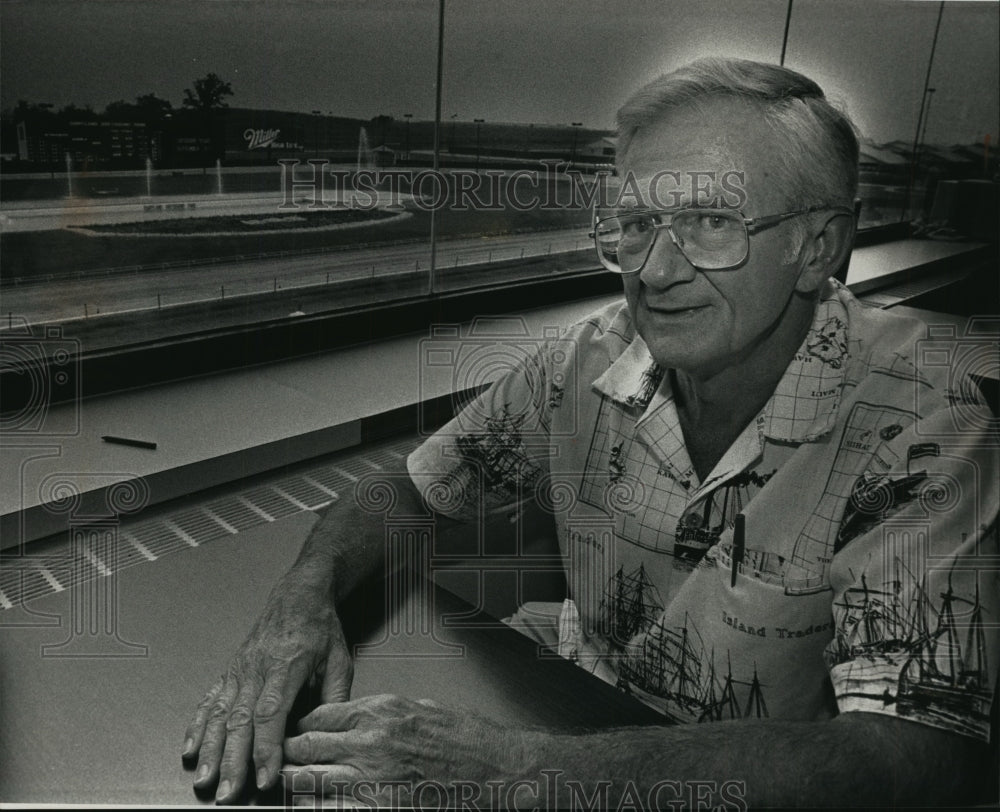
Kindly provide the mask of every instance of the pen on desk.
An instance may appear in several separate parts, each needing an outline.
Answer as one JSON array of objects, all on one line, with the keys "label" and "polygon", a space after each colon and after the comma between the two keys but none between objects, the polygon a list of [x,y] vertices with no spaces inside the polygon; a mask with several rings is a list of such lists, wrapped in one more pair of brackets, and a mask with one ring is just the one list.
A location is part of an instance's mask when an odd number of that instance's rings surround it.
[{"label": "pen on desk", "polygon": [[745,550],[745,518],[742,513],[735,516],[733,537],[732,558],[731,587],[734,588],[736,584],[738,571],[743,561]]},{"label": "pen on desk", "polygon": [[120,437],[109,435],[104,435],[100,438],[106,442],[116,444],[156,450],[157,446],[155,442]]}]

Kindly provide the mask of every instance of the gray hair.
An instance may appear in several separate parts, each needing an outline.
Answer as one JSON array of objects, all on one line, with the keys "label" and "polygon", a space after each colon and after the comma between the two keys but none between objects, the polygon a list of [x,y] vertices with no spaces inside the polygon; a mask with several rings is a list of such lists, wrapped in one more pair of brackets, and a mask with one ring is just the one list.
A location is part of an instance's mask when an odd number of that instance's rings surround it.
[{"label": "gray hair", "polygon": [[622,161],[637,131],[660,117],[669,109],[697,103],[711,96],[729,96],[747,101],[758,108],[782,143],[783,164],[779,171],[779,180],[788,197],[788,204],[796,208],[817,205],[839,205],[852,207],[857,192],[859,147],[855,127],[848,117],[829,102],[818,84],[800,73],[776,65],[737,59],[708,58],[695,61],[673,72],[661,75],[632,95],[617,114],[618,138],[617,161]]}]

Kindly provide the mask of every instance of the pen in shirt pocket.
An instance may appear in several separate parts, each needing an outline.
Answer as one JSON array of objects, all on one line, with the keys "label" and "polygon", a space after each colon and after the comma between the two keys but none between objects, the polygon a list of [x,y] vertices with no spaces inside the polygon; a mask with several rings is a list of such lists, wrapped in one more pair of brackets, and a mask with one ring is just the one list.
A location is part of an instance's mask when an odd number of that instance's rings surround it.
[{"label": "pen in shirt pocket", "polygon": [[736,515],[734,522],[734,526],[732,552],[731,557],[732,561],[731,582],[731,588],[735,588],[738,570],[743,561],[745,553],[745,516],[741,513]]}]

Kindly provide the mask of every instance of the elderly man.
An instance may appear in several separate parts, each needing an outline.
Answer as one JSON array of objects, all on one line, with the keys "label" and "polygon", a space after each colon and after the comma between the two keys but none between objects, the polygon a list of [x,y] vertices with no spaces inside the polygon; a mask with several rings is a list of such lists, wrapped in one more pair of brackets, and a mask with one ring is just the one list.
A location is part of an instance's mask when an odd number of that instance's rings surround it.
[{"label": "elderly man", "polygon": [[[785,68],[735,60],[703,60],[659,78],[633,96],[619,112],[618,175],[598,204],[593,235],[603,266],[622,276],[626,301],[596,312],[497,383],[412,455],[407,466],[415,488],[403,499],[433,501],[442,526],[533,495],[549,506],[566,566],[568,597],[561,606],[525,606],[509,622],[661,711],[674,724],[576,734],[506,728],[466,713],[390,696],[348,701],[352,667],[336,615],[337,601],[385,562],[381,521],[343,500],[327,510],[229,669],[203,700],[188,730],[184,755],[198,758],[197,787],[218,783],[218,800],[232,799],[244,781],[251,752],[258,786],[271,786],[284,761],[324,771],[328,787],[365,781],[538,782],[545,770],[563,787],[575,782],[596,805],[666,804],[687,781],[744,781],[737,796],[699,800],[756,805],[900,803],[963,797],[983,755],[999,658],[997,570],[981,562],[997,554],[996,426],[973,390],[949,382],[946,368],[919,369],[915,357],[923,325],[862,307],[832,276],[845,262],[853,245],[858,146],[852,126],[811,80]],[[298,736],[282,741],[286,717],[297,690],[316,672],[324,674],[324,704],[303,719]],[[557,486],[570,489],[571,499],[545,498]]]}]

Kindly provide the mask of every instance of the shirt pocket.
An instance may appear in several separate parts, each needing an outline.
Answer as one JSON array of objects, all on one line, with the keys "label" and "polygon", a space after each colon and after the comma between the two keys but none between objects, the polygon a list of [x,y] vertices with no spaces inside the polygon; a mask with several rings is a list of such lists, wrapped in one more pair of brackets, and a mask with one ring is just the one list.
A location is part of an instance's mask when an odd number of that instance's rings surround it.
[{"label": "shirt pocket", "polygon": [[823,653],[833,634],[832,591],[788,589],[775,574],[738,570],[734,584],[730,557],[717,554],[706,558],[679,590],[650,634],[654,639],[646,645],[647,652],[665,648],[663,640],[681,641],[685,673],[666,678],[666,684],[687,684],[688,702],[699,703],[701,721],[756,717],[795,719],[827,718],[836,712],[832,689]]}]

